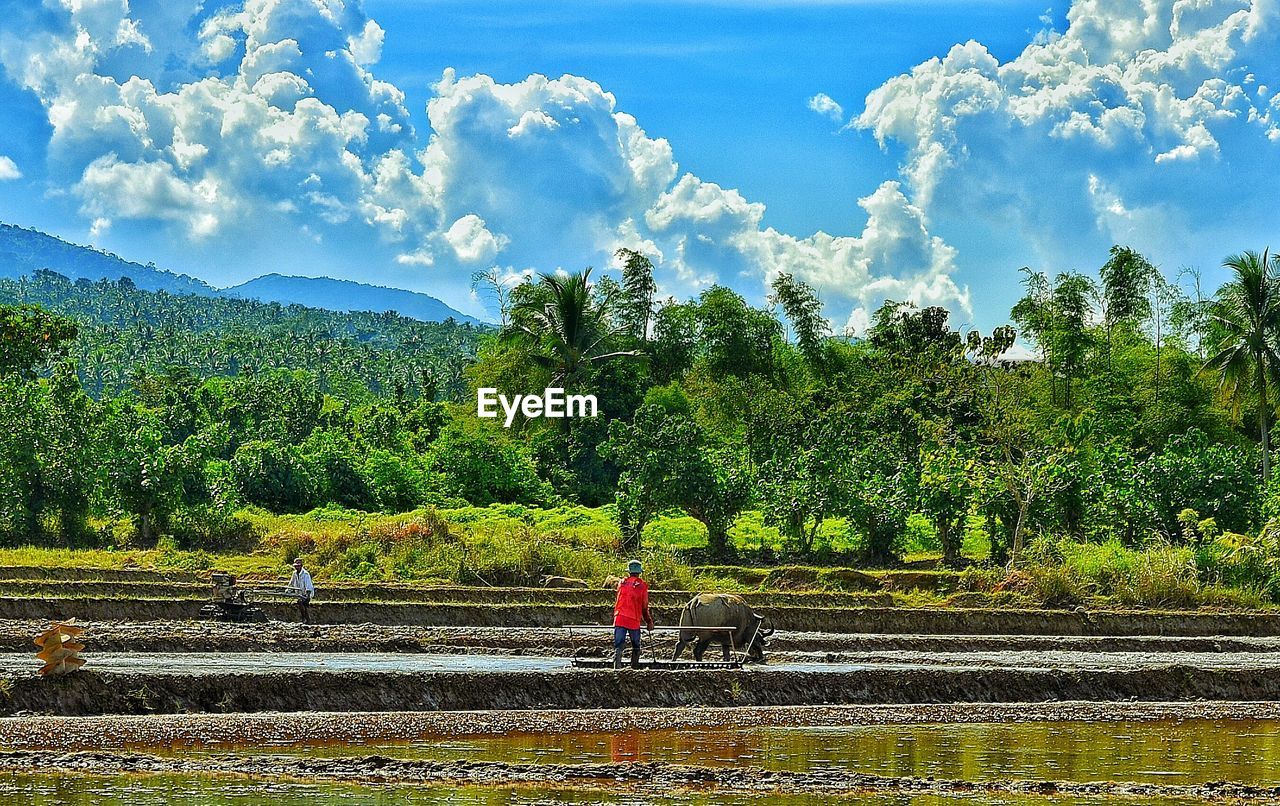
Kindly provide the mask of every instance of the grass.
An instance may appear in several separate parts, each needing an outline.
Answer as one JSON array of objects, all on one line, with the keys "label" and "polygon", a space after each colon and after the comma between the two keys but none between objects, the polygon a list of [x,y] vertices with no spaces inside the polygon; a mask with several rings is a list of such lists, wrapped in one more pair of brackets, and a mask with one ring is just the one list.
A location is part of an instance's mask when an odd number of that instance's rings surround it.
[{"label": "grass", "polygon": [[[383,515],[328,508],[301,515],[277,515],[258,510],[239,512],[256,548],[235,554],[179,549],[170,540],[153,549],[116,549],[0,548],[0,566],[121,569],[204,572],[219,568],[247,578],[281,578],[293,557],[304,556],[317,580],[496,586],[539,586],[544,575],[575,577],[596,588],[609,576],[622,575],[625,559],[613,509],[564,506],[545,510],[509,504]],[[830,565],[694,566],[682,552],[705,547],[706,531],[699,522],[677,513],[665,513],[646,526],[640,558],[654,588],[756,592],[777,591],[853,592],[887,589],[895,603],[904,605],[1193,608],[1198,607],[1261,608],[1280,600],[1280,540],[1272,533],[1253,538],[1228,533],[1190,548],[1157,542],[1136,549],[1116,542],[1080,543],[1065,539],[1035,539],[1018,571],[978,565],[958,573],[919,571],[862,572]],[[756,512],[746,512],[734,524],[729,536],[740,552],[783,551],[786,540]],[[907,529],[907,559],[930,563],[939,557],[928,521],[913,515]],[[821,542],[826,554],[857,551],[844,522],[833,518],[823,524]],[[964,541],[965,554],[973,561],[985,555],[989,547],[979,522],[969,522]]]}]

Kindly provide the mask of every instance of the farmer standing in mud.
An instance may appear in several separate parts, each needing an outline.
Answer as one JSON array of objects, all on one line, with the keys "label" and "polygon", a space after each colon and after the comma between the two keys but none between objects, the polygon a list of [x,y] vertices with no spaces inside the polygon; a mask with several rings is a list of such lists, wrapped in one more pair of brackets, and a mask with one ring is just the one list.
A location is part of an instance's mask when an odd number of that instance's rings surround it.
[{"label": "farmer standing in mud", "polygon": [[629,576],[619,584],[615,606],[614,625],[614,669],[621,669],[624,646],[629,637],[631,644],[631,668],[639,668],[640,654],[640,629],[642,621],[651,632],[655,625],[649,608],[647,583],[641,578],[642,564],[637,560],[632,560],[628,565]]},{"label": "farmer standing in mud", "polygon": [[309,613],[309,603],[315,593],[315,588],[310,574],[304,567],[303,559],[299,557],[294,560],[293,565],[294,571],[288,586],[286,592],[297,598],[300,617],[303,624],[311,624],[311,619]]}]

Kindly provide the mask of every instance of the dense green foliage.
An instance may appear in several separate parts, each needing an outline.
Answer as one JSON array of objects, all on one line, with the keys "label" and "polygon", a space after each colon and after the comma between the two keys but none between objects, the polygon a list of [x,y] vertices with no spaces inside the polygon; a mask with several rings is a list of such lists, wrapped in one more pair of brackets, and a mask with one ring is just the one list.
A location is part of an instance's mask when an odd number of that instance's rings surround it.
[{"label": "dense green foliage", "polygon": [[179,366],[195,377],[234,376],[277,369],[305,370],[314,377],[319,390],[356,403],[381,398],[461,399],[465,392],[464,368],[473,360],[481,329],[451,322],[426,323],[389,313],[344,313],[231,298],[142,291],[126,278],[119,281],[72,281],[54,272],[40,271],[29,277],[0,281],[0,306],[33,305],[75,321],[80,332],[69,354],[87,392],[97,399],[126,390],[141,376],[165,373]]},{"label": "dense green foliage", "polygon": [[[1280,593],[1270,523],[1280,512],[1263,449],[1277,399],[1280,263],[1266,253],[1229,258],[1233,278],[1214,299],[1187,299],[1134,251],[1116,246],[1095,281],[1082,274],[1026,272],[1026,294],[1010,313],[1038,360],[1012,360],[1015,329],[960,333],[943,310],[888,302],[865,338],[831,336],[812,288],[784,273],[773,284],[775,311],[754,308],[729,288],[711,287],[694,300],[656,302],[651,263],[640,253],[621,252],[621,283],[608,274],[541,275],[511,289],[484,275],[504,309],[500,331],[418,323],[391,315],[327,313],[303,308],[139,291],[126,282],[73,283],[51,274],[0,283],[0,301],[42,308],[2,308],[5,341],[26,346],[0,382],[0,538],[9,543],[156,545],[166,534],[182,546],[215,548],[256,539],[241,513],[246,506],[283,515],[322,508],[383,513],[489,504],[609,507],[623,552],[668,539],[688,557],[894,565],[908,552],[937,552],[948,565],[1015,560],[1040,591],[1097,589],[1102,583],[1072,569],[1087,545],[1156,558],[1195,581]],[[598,418],[516,419],[510,429],[476,417],[471,397],[480,385],[514,396],[553,386],[598,396]],[[684,514],[694,536],[654,535],[653,522]]]}]

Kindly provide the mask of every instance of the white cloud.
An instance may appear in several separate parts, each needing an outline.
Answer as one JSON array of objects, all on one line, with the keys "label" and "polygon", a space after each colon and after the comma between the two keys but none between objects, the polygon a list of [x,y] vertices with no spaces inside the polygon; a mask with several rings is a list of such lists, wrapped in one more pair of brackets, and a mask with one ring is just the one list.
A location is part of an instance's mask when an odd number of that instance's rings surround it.
[{"label": "white cloud", "polygon": [[837,123],[844,122],[844,111],[841,105],[828,95],[824,93],[819,93],[808,99],[807,106],[811,111],[828,118]]},{"label": "white cloud", "polygon": [[1068,11],[1066,32],[1043,31],[1020,55],[1003,64],[978,42],[963,43],[872,90],[852,126],[872,133],[884,146],[905,149],[902,176],[910,195],[940,232],[951,226],[980,227],[994,236],[1029,246],[1037,257],[1065,268],[1082,254],[1103,254],[1109,239],[1127,237],[1157,252],[1201,224],[1209,230],[1241,209],[1265,203],[1257,175],[1273,174],[1277,155],[1268,139],[1280,117],[1252,84],[1273,85],[1279,78],[1275,57],[1280,11],[1268,0],[1076,0]]},{"label": "white cloud", "polygon": [[[953,281],[954,251],[928,232],[925,215],[896,182],[888,182],[860,201],[867,220],[859,235],[795,237],[764,226],[764,204],[679,170],[670,143],[650,136],[605,88],[583,77],[533,75],[512,84],[446,70],[427,103],[429,137],[414,131],[403,91],[375,75],[386,33],[354,0],[262,0],[128,4],[125,0],[77,0],[44,15],[20,15],[12,35],[0,35],[0,65],[44,102],[53,131],[48,154],[53,175],[64,177],[96,232],[107,232],[118,219],[158,223],[194,244],[233,239],[245,249],[291,232],[308,241],[366,239],[404,270],[465,279],[473,268],[501,262],[509,276],[608,263],[621,245],[642,249],[657,260],[663,292],[690,295],[717,281],[747,291],[759,302],[777,271],[792,271],[822,291],[841,320],[890,296],[967,310],[969,294]],[[844,110],[822,93],[808,102],[814,111],[840,122]]]},{"label": "white cloud", "polygon": [[22,173],[14,161],[9,156],[0,155],[0,181],[8,181],[22,178]]},{"label": "white cloud", "polygon": [[453,249],[458,259],[464,263],[491,263],[500,251],[505,247],[509,240],[505,235],[495,235],[487,229],[484,220],[473,214],[469,214],[456,220],[444,234],[445,239]]}]

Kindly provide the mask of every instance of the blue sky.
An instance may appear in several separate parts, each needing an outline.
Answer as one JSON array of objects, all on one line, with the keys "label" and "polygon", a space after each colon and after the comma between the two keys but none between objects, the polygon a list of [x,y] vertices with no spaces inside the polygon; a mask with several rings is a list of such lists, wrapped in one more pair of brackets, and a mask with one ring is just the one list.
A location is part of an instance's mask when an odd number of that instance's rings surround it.
[{"label": "blue sky", "polygon": [[1213,269],[1229,251],[1262,247],[1280,222],[1273,189],[1280,165],[1276,11],[1262,0],[1115,0],[955,2],[486,2],[387,0],[249,0],[244,4],[187,0],[87,0],[75,7],[0,0],[7,21],[0,31],[0,218],[229,286],[267,272],[336,276],[426,291],[469,313],[484,313],[467,288],[471,272],[496,264],[513,280],[526,271],[607,264],[616,246],[637,247],[655,256],[662,291],[684,298],[718,281],[761,303],[775,273],[789,270],[819,289],[835,329],[860,326],[885,297],[942,305],[984,329],[1003,322],[1017,294],[1018,268],[1096,270],[1111,243],[1125,242],[1149,254],[1171,277],[1186,264]]}]

